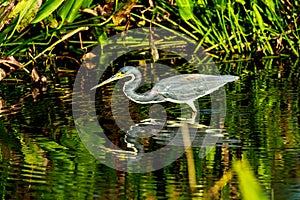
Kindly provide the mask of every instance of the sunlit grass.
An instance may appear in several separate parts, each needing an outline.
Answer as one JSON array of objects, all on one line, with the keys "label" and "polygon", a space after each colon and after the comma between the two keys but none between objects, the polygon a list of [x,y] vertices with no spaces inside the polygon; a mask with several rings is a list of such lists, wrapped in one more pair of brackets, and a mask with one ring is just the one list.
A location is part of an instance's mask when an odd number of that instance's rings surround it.
[{"label": "sunlit grass", "polygon": [[[266,56],[288,54],[299,56],[300,41],[298,15],[300,7],[297,2],[275,0],[261,1],[253,0],[249,2],[244,1],[220,0],[209,1],[205,0],[177,0],[172,3],[165,0],[155,2],[152,7],[142,1],[133,0],[127,1],[117,1],[113,3],[98,3],[91,0],[79,1],[74,2],[70,0],[64,1],[60,0],[46,1],[41,4],[36,0],[19,1],[12,5],[14,1],[3,0],[0,4],[0,44],[1,56],[7,56],[20,53],[26,55],[28,51],[35,50],[35,54],[46,54],[51,51],[44,52],[45,48],[55,49],[59,41],[66,41],[62,37],[81,27],[89,27],[88,31],[84,32],[85,37],[79,38],[77,34],[67,40],[73,40],[72,46],[84,49],[90,48],[90,45],[84,46],[88,42],[100,42],[115,33],[128,29],[152,25],[161,27],[171,31],[180,31],[197,41],[214,57],[220,59],[226,57],[223,55],[244,54],[257,54]],[[39,44],[48,44],[47,48]]]},{"label": "sunlit grass", "polygon": [[[277,54],[283,51],[287,51],[299,57],[299,29],[295,21],[296,12],[299,12],[300,8],[298,4],[275,0],[271,0],[263,2],[257,1],[250,1],[250,4],[245,1],[227,1],[223,0],[210,2],[204,0],[200,0],[196,3],[192,0],[175,0],[179,6],[179,14],[186,24],[180,24],[194,31],[196,26],[199,34],[205,38],[204,45],[211,50],[219,51],[223,51],[227,53],[236,53],[255,52],[262,51],[264,55],[272,55]],[[210,26],[212,30],[208,35],[205,34]],[[215,49],[209,48],[215,45]],[[185,2],[187,6],[182,6]]]}]

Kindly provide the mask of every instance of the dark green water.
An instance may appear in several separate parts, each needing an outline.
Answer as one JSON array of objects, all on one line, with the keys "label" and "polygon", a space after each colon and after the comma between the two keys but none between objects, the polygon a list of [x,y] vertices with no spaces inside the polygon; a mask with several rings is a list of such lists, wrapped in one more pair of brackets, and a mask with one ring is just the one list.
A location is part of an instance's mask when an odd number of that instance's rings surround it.
[{"label": "dark green water", "polygon": [[[218,145],[203,159],[198,158],[199,147],[193,147],[193,153],[195,172],[192,176],[196,181],[196,189],[191,189],[188,159],[185,154],[165,168],[152,172],[140,174],[121,172],[103,165],[88,152],[82,143],[74,126],[72,114],[72,90],[75,74],[63,74],[54,81],[49,83],[45,92],[41,90],[35,99],[31,86],[15,85],[0,85],[0,153],[0,194],[2,199],[193,199],[203,199],[203,197],[215,199],[242,199],[239,185],[239,181],[235,175],[223,185],[219,183],[224,174],[232,170],[232,160],[247,159],[257,179],[268,197],[275,199],[300,199],[300,139],[299,126],[300,120],[299,97],[299,65],[287,60],[284,64],[277,60],[266,60],[259,63],[235,63],[220,65],[222,73],[240,75],[240,81],[226,85],[227,111],[225,126],[227,138],[240,141],[240,144],[228,145],[224,144]],[[105,104],[99,117],[106,119],[103,123],[111,140],[121,146],[125,136],[115,131],[109,111],[109,104],[104,100],[110,96],[108,91],[102,99]],[[207,124],[211,111],[209,106],[210,99],[206,97],[199,100],[201,112],[201,123]],[[132,103],[131,108],[132,116],[139,120],[146,116],[147,107]],[[171,118],[175,119],[178,106],[171,104],[167,111]],[[157,141],[144,139],[148,150],[156,146]],[[220,189],[214,190],[217,186],[221,185]]]}]

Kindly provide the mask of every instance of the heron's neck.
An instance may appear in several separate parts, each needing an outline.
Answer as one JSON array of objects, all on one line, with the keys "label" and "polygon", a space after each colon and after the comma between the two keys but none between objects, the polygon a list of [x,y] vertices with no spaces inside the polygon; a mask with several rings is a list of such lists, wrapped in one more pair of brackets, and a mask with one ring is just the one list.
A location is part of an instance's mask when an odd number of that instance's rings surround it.
[{"label": "heron's neck", "polygon": [[152,94],[151,92],[149,93],[139,94],[134,91],[140,86],[140,85],[142,77],[140,72],[137,69],[137,72],[133,75],[131,75],[131,79],[124,84],[123,90],[126,96],[133,101],[139,103],[149,103],[154,101],[155,97],[156,96],[150,95]]}]

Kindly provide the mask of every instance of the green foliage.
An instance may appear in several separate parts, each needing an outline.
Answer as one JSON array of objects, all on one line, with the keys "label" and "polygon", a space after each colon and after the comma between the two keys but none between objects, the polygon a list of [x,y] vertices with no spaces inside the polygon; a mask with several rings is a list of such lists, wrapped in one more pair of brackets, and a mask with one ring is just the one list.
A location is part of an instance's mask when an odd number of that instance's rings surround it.
[{"label": "green foliage", "polygon": [[186,21],[194,18],[193,9],[194,9],[193,2],[192,0],[176,0],[177,5],[178,5],[180,15],[184,21],[185,19]]},{"label": "green foliage", "polygon": [[63,25],[63,23],[67,17],[68,15],[71,11],[73,4],[74,3],[77,1],[70,0],[66,0],[66,1],[63,5],[58,11],[58,15],[61,17],[62,21],[61,25],[62,23]]},{"label": "green foliage", "polygon": [[75,19],[77,15],[80,8],[81,8],[82,4],[85,1],[83,0],[76,0],[78,1],[73,1],[72,7],[71,8],[66,18],[66,20],[68,23],[72,23]]},{"label": "green foliage", "polygon": [[262,9],[258,10],[259,6],[258,8],[257,4],[253,4],[253,6],[254,16],[257,22],[261,32],[262,32],[263,38],[262,36],[263,43],[266,43],[266,47],[265,47],[272,55],[273,53],[273,51],[271,46],[265,33],[266,27],[264,25],[263,19],[260,13],[263,13],[263,10]]},{"label": "green foliage", "polygon": [[[244,1],[215,1],[211,2],[203,0],[193,1],[188,1],[187,5],[194,5],[194,7],[190,6],[183,7],[183,1],[176,1],[181,18],[185,21],[186,25],[182,24],[185,28],[198,32],[204,40],[204,46],[211,50],[219,52],[225,51],[227,53],[240,53],[261,51],[266,55],[278,54],[283,51],[299,56],[299,29],[296,21],[299,21],[295,17],[300,10],[299,4],[290,2],[266,0],[262,2],[254,1],[247,3]],[[212,31],[208,34],[206,29],[210,27]],[[286,43],[287,45],[283,47]]]},{"label": "green foliage", "polygon": [[65,0],[50,0],[46,1],[41,8],[36,17],[32,22],[32,23],[36,23],[39,22],[52,14],[64,1]]},{"label": "green foliage", "polygon": [[8,19],[13,19],[17,18],[19,20],[17,20],[13,30],[10,37],[14,34],[15,30],[16,30],[19,32],[29,25],[34,18],[40,6],[40,4],[39,0],[23,0],[18,3],[12,12],[8,15]]},{"label": "green foliage", "polygon": [[[14,5],[15,1],[1,0],[0,7],[0,48],[2,56],[12,55],[18,52],[27,52],[30,47],[42,52],[45,46],[40,44],[54,44],[54,39],[63,40],[61,35],[65,35],[80,27],[90,27],[88,35],[81,43],[88,43],[93,45],[118,31],[144,26],[149,26],[149,23],[171,30],[181,31],[199,42],[199,46],[203,46],[209,52],[217,58],[232,54],[249,54],[261,52],[262,55],[292,54],[299,57],[300,42],[300,34],[298,13],[300,12],[300,6],[296,2],[273,0],[254,1],[247,2],[243,0],[216,0],[212,1],[202,0],[176,0],[174,4],[165,0],[155,2],[151,8],[142,1],[122,1],[97,2],[90,0],[80,0],[76,1],[68,0],[21,0]],[[75,42],[79,44],[78,37]],[[138,5],[138,9],[133,6]]]}]

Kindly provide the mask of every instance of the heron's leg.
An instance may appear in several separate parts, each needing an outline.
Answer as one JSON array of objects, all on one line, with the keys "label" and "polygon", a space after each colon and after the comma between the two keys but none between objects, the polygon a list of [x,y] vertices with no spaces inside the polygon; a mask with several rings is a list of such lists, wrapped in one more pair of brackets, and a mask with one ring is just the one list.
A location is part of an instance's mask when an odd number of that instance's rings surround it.
[{"label": "heron's leg", "polygon": [[197,115],[197,110],[193,101],[190,101],[186,103],[192,108],[192,114],[191,123],[194,124],[195,123],[195,119]]}]

